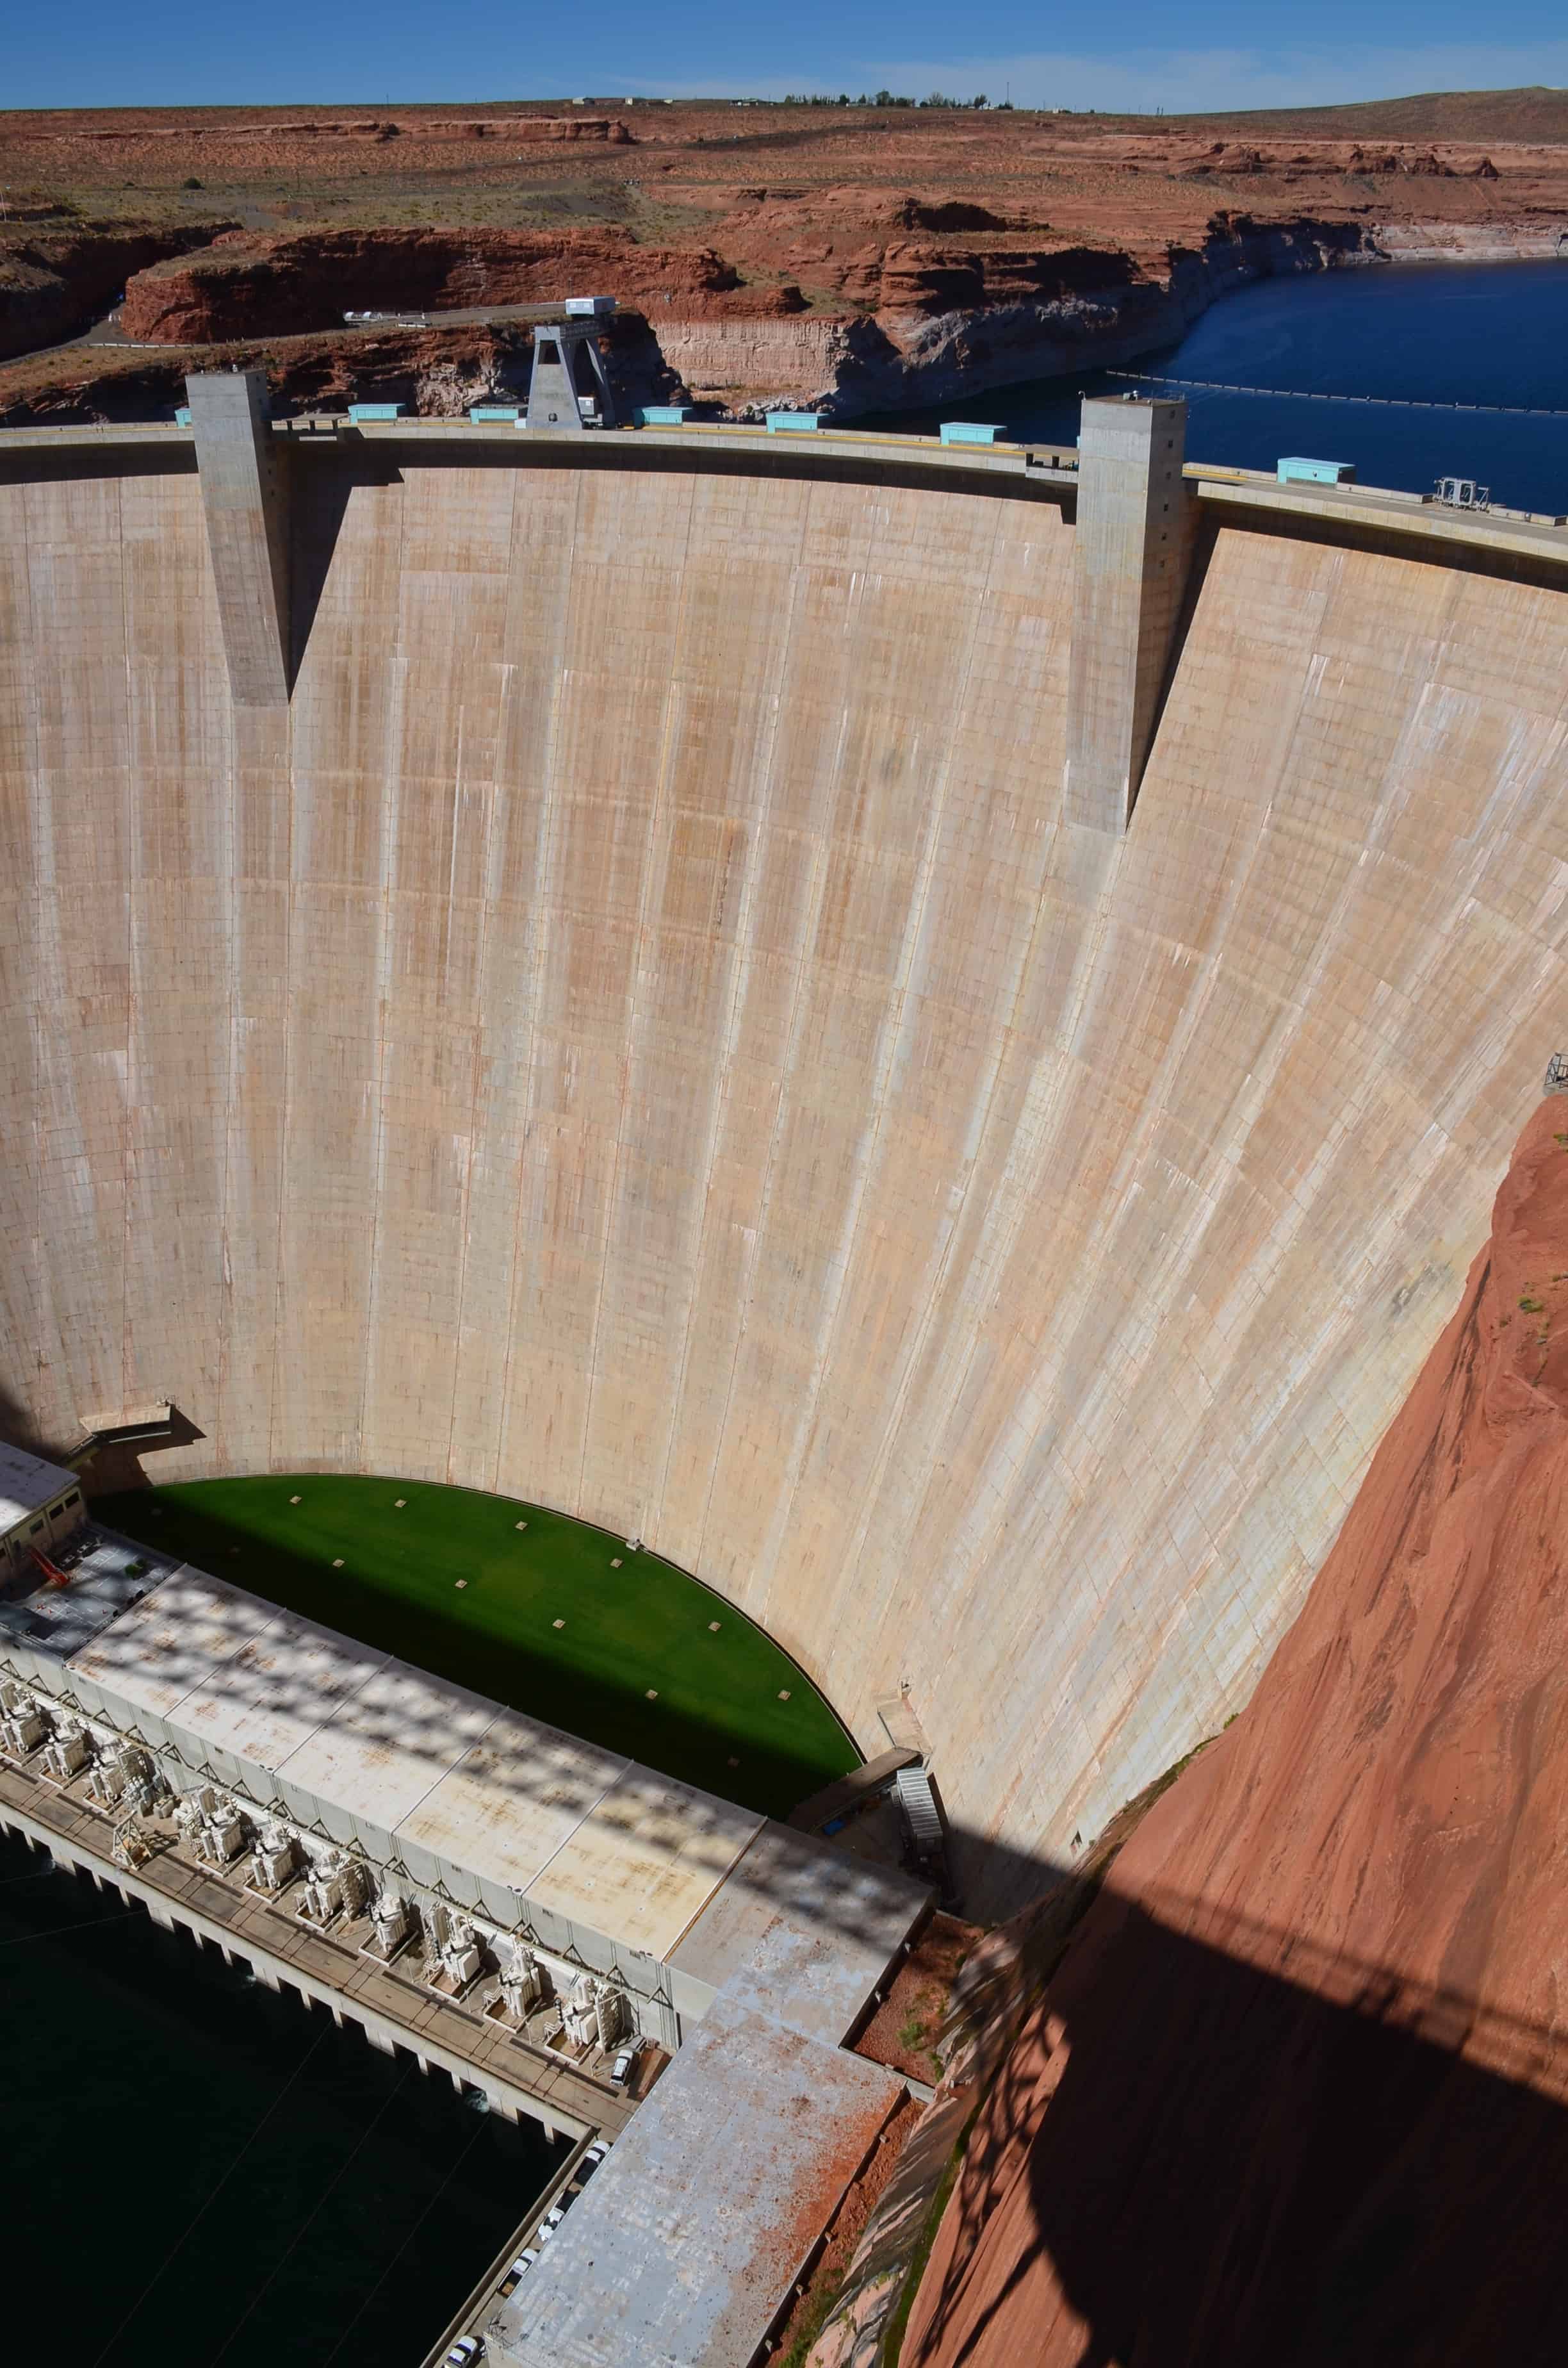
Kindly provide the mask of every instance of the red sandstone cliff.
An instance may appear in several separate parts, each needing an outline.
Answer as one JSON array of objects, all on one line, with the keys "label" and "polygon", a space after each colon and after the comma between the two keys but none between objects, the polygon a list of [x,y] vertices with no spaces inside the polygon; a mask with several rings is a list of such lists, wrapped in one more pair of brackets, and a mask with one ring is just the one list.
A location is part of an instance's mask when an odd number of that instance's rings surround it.
[{"label": "red sandstone cliff", "polygon": [[804,308],[798,289],[745,286],[737,271],[710,247],[679,250],[640,246],[624,229],[600,226],[582,232],[390,229],[291,233],[236,233],[217,239],[202,252],[139,273],[128,282],[120,324],[129,338],[183,344],[290,335],[336,328],[347,309],[489,309],[557,302],[570,293],[609,293],[631,308],[699,317],[722,310],[729,316],[781,316]]},{"label": "red sandstone cliff", "polygon": [[1461,1304],[1386,1440],[1310,1599],[1243,1716],[1183,1773],[1131,1841],[983,2105],[910,2319],[901,2368],[994,2368],[1335,2362],[1336,2368],[1559,2362],[1568,2355],[1568,2300],[1559,2271],[1568,2146],[1568,1890],[1562,1854],[1568,1782],[1568,1100],[1551,1099],[1526,1127]]},{"label": "red sandstone cliff", "polygon": [[186,253],[236,227],[227,220],[176,226],[86,222],[12,234],[0,245],[0,359],[47,346],[86,327],[132,276],[166,258]]}]

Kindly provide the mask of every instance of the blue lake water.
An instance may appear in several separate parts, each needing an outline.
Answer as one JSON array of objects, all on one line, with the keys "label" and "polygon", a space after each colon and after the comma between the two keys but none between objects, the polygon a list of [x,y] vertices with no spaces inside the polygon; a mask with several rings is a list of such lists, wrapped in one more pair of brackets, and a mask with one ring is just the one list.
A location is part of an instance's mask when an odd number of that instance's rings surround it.
[{"label": "blue lake water", "polygon": [[[1182,393],[1188,402],[1187,453],[1192,459],[1267,469],[1287,453],[1352,461],[1362,483],[1427,493],[1438,475],[1469,475],[1490,484],[1494,500],[1521,507],[1568,513],[1568,259],[1494,264],[1369,266],[1259,283],[1215,304],[1175,348],[1131,365],[1138,372],[1352,400],[1214,393],[1184,385],[1151,386],[1124,374],[1093,373],[1020,383],[933,410],[897,416],[904,428],[954,417],[994,421],[1020,438],[1075,441],[1080,394],[1134,392]],[[1422,409],[1427,404],[1537,407],[1559,416],[1512,417],[1495,409]]]},{"label": "blue lake water", "polygon": [[562,2158],[539,2129],[467,2109],[446,2080],[377,2054],[360,2034],[262,1987],[76,1876],[55,1872],[17,1840],[0,1839],[0,1975],[6,2010],[0,2066],[0,2136],[7,2167],[4,2356],[17,2362],[69,2357],[89,2368],[270,2368],[288,2361],[335,2368],[415,2368]]}]

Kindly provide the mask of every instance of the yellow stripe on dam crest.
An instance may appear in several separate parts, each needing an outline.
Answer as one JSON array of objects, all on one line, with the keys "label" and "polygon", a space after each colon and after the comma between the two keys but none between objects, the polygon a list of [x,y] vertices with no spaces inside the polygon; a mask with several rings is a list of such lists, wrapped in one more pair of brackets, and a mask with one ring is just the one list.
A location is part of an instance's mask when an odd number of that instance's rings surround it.
[{"label": "yellow stripe on dam crest", "polygon": [[184,1423],[148,1476],[378,1471],[518,1495],[642,1539],[734,1600],[806,1668],[869,1748],[876,1705],[909,1684],[979,1909],[1001,1907],[1244,1700],[1340,1522],[1374,1445],[1449,1313],[1546,1058],[1568,1039],[1568,537],[1332,488],[1280,488],[1128,457],[1139,405],[1086,436],[1082,472],[855,439],[632,435],[548,439],[422,426],[305,440],[246,423],[230,399],[222,458],[178,432],[0,437],[0,1429],[67,1451],[88,1411],[171,1400]]}]

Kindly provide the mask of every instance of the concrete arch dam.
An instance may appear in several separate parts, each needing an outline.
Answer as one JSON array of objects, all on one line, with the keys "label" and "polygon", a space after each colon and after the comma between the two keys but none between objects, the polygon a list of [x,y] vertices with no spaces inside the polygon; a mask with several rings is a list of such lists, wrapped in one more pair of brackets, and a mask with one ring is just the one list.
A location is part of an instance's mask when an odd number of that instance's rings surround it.
[{"label": "concrete arch dam", "polygon": [[971,1900],[1000,1907],[1033,1856],[1062,1856],[1244,1697],[1335,1533],[1378,1438],[1449,1311],[1547,1056],[1568,1037],[1568,536],[1181,469],[1178,405],[1141,407],[1179,449],[1142,462],[1088,423],[1080,475],[1012,458],[725,433],[540,439],[437,422],[305,439],[197,404],[196,429],[20,432],[0,441],[2,1427],[66,1445],[104,1415],[169,1397],[196,1436],[156,1458],[158,1478],[319,1467],[508,1489],[642,1537],[730,1595],[801,1660],[868,1741],[874,1703],[908,1679],[956,1823],[993,1844]]}]

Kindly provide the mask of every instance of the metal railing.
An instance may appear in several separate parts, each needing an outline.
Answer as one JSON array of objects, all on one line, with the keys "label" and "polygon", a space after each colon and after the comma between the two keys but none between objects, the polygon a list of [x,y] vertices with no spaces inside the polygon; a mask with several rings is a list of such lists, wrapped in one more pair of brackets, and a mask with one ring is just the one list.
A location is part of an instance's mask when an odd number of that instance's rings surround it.
[{"label": "metal railing", "polygon": [[502,2279],[545,2216],[574,2180],[590,2146],[594,2143],[598,2133],[589,2130],[573,2147],[567,2161],[552,2179],[472,2289],[421,2364],[421,2368],[438,2368],[446,2354],[461,2335],[472,2330],[481,2313],[485,2310]]}]

